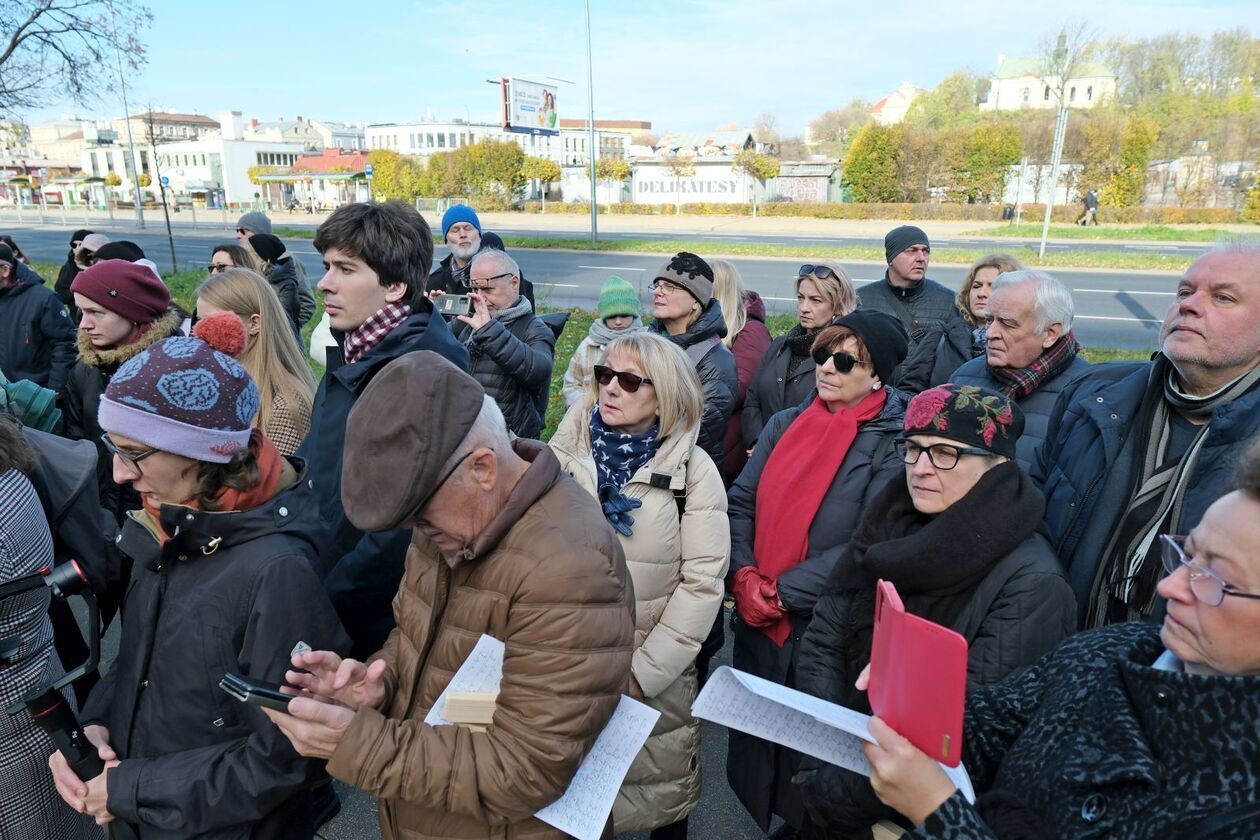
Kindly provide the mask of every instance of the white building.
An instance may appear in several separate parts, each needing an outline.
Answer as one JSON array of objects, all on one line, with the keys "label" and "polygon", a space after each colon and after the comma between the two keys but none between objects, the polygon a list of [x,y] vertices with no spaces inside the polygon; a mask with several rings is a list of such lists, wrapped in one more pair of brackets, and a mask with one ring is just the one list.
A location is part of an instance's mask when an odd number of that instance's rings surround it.
[{"label": "white building", "polygon": [[431,121],[403,123],[369,124],[365,130],[367,149],[389,149],[403,154],[425,157],[436,152],[446,152],[484,140],[518,143],[527,155],[559,160],[559,138],[555,136],[537,135],[505,131],[498,123],[475,123],[457,120],[447,122]]},{"label": "white building", "polygon": [[[1055,75],[1042,75],[1042,60],[1035,58],[1008,58],[999,54],[997,69],[989,81],[990,85],[986,99],[979,104],[980,110],[1057,109],[1059,104],[1055,92],[1059,86],[1059,77]],[[1117,77],[1102,62],[1081,62],[1067,82],[1064,93],[1069,107],[1080,108],[1092,108],[1116,94]]]},{"label": "white building", "polygon": [[[240,139],[277,143],[301,143],[307,150],[323,149],[323,134],[310,123],[306,121],[299,115],[292,122],[282,117],[275,121],[263,122],[252,118],[247,125],[243,126]],[[235,116],[239,112],[233,112]]]},{"label": "white building", "polygon": [[326,149],[336,148],[347,151],[359,150],[367,148],[366,142],[365,127],[363,123],[342,123],[320,120],[309,120],[310,124],[321,136],[321,148]]},{"label": "white building", "polygon": [[879,125],[891,125],[903,122],[915,98],[929,92],[908,82],[903,82],[897,89],[877,102],[868,109],[868,113]]},{"label": "white building", "polygon": [[655,160],[635,161],[630,184],[630,201],[643,204],[683,204],[696,202],[737,204],[750,202],[753,188],[759,188],[747,175],[732,168],[730,157],[715,157],[693,159],[694,175],[675,176],[664,162]]}]

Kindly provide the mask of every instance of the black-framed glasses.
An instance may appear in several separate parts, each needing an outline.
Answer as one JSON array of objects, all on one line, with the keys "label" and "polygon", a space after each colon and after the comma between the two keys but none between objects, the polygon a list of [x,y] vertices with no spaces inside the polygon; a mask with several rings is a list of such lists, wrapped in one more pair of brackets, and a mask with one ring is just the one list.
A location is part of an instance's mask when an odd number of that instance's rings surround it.
[{"label": "black-framed glasses", "polygon": [[681,286],[664,279],[655,279],[649,288],[653,292],[659,291],[667,294],[672,294],[684,290]]},{"label": "black-framed glasses", "polygon": [[615,376],[621,389],[626,392],[631,393],[637,392],[642,384],[653,384],[652,380],[630,372],[618,371],[603,365],[595,365],[593,369],[596,381],[602,386],[607,386]]},{"label": "black-framed glasses", "polygon": [[1247,593],[1239,591],[1206,566],[1191,560],[1184,548],[1186,537],[1180,536],[1161,535],[1161,557],[1164,568],[1170,574],[1174,574],[1182,565],[1188,569],[1190,588],[1196,599],[1205,604],[1214,607],[1218,606],[1223,602],[1226,595],[1253,600],[1260,600],[1260,594]]},{"label": "black-framed glasses", "polygon": [[143,475],[138,463],[161,450],[150,448],[138,453],[132,453],[122,450],[113,442],[108,433],[100,435],[100,440],[111,457],[116,456],[120,459],[133,471],[138,475]]},{"label": "black-framed glasses", "polygon": [[803,264],[798,271],[798,277],[805,277],[811,275],[823,280],[836,276],[836,272],[831,268],[825,265],[821,265]]},{"label": "black-framed glasses", "polygon": [[855,356],[845,351],[839,351],[833,352],[824,347],[820,347],[811,354],[817,366],[822,366],[830,358],[837,373],[846,374],[851,372],[855,366],[862,364]]},{"label": "black-framed glasses", "polygon": [[906,465],[915,465],[925,451],[930,462],[936,469],[949,470],[955,468],[963,455],[976,455],[991,456],[993,453],[985,449],[973,447],[964,447],[948,444],[934,444],[925,447],[907,438],[898,437],[894,441],[896,451]]},{"label": "black-framed glasses", "polygon": [[493,283],[499,279],[515,277],[515,274],[509,272],[492,276],[479,281],[479,285],[472,285],[470,282],[470,290],[475,293],[485,293],[493,290]]},{"label": "black-framed glasses", "polygon": [[208,272],[211,274],[221,273],[235,266],[232,265],[224,265],[211,263],[207,267]]}]

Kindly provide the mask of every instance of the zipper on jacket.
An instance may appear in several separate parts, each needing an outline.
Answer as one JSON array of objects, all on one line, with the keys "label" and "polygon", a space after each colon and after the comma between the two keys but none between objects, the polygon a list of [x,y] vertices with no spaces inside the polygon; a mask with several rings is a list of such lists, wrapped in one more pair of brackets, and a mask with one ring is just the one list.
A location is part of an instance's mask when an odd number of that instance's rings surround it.
[{"label": "zipper on jacket", "polygon": [[134,753],[136,726],[143,697],[148,690],[148,675],[152,657],[158,640],[161,613],[168,582],[168,570],[169,564],[164,557],[158,568],[157,602],[153,616],[153,637],[145,656],[143,664],[138,676],[139,681],[135,690],[135,700],[130,716],[127,743]]}]

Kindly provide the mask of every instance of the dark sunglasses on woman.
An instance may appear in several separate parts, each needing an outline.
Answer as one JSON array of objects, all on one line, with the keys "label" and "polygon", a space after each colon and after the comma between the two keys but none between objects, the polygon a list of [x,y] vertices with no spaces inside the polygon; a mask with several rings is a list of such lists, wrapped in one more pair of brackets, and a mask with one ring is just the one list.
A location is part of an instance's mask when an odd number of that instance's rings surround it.
[{"label": "dark sunglasses on woman", "polygon": [[803,264],[798,271],[798,277],[805,277],[811,274],[819,279],[825,280],[835,276],[835,272],[829,267],[824,265],[819,265]]},{"label": "dark sunglasses on woman", "polygon": [[636,393],[642,384],[652,384],[652,380],[642,377],[630,372],[617,371],[602,365],[595,365],[593,369],[596,380],[602,386],[607,386],[615,376],[622,391],[630,393]]},{"label": "dark sunglasses on woman", "polygon": [[822,365],[830,358],[836,371],[842,374],[849,374],[856,365],[860,364],[859,360],[850,353],[842,351],[832,352],[825,348],[819,348],[813,351],[812,357],[818,367]]}]

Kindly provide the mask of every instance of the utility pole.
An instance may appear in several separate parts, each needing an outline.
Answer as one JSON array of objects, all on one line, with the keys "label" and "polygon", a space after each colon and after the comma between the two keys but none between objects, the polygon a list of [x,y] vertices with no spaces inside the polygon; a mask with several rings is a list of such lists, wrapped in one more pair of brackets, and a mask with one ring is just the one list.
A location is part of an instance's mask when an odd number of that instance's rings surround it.
[{"label": "utility pole", "polygon": [[590,0],[584,0],[586,28],[586,47],[588,82],[588,123],[590,154],[589,166],[591,221],[591,243],[598,242],[596,178],[596,162],[597,154],[593,91],[592,41],[590,17]]},{"label": "utility pole", "polygon": [[122,99],[124,107],[124,117],[128,142],[128,154],[131,159],[131,174],[134,190],[134,199],[137,222],[140,229],[145,229],[142,195],[139,183],[139,163],[136,157],[131,126],[131,118],[127,98],[124,74],[116,27],[116,15],[111,1],[110,5],[112,31]]}]

